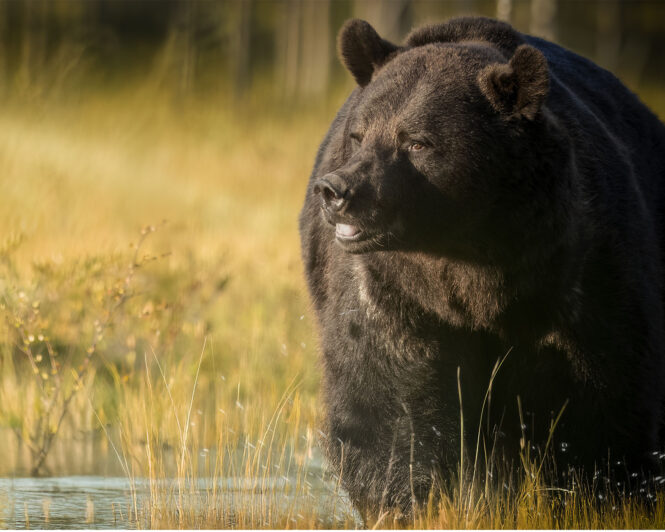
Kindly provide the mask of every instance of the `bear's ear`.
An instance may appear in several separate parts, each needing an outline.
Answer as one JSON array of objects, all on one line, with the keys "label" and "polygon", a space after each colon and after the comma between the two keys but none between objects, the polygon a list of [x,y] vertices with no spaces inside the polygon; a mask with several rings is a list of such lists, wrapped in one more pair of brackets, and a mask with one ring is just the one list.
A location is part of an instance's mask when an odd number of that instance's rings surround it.
[{"label": "bear's ear", "polygon": [[394,52],[398,50],[397,46],[381,38],[370,24],[362,20],[353,19],[346,22],[341,29],[338,38],[338,47],[343,63],[353,76],[358,84],[363,87],[369,83],[375,70],[384,64]]},{"label": "bear's ear", "polygon": [[500,113],[508,117],[523,117],[529,120],[533,120],[544,102],[549,90],[549,72],[547,61],[542,53],[534,47],[527,45],[519,45],[509,63],[496,63],[483,68],[478,77],[478,82],[481,90],[492,106]]}]

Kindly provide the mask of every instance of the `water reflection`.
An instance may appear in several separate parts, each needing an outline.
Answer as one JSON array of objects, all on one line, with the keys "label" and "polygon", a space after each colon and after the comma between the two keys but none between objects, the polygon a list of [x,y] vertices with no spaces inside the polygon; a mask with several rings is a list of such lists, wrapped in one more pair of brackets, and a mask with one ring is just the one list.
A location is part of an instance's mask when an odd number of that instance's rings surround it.
[{"label": "water reflection", "polygon": [[134,528],[135,524],[128,519],[132,512],[131,486],[128,479],[116,477],[71,476],[70,477],[0,479],[0,527],[21,529],[30,528],[102,529],[117,528]]},{"label": "water reflection", "polygon": [[[131,469],[136,465],[130,456],[117,456],[105,438],[95,434],[86,434],[77,439],[56,440],[46,463],[48,472],[59,476],[35,478],[28,476],[31,464],[29,451],[15,436],[0,430],[0,440],[5,436],[0,452],[4,458],[0,463],[0,528],[102,529],[117,528],[148,528],[165,524],[151,521],[158,518],[164,508],[173,512],[179,502],[194,515],[209,515],[211,510],[220,516],[219,526],[233,526],[234,515],[254,507],[260,513],[284,509],[294,520],[301,510],[305,513],[315,512],[320,519],[319,526],[327,527],[361,522],[344,495],[339,493],[339,485],[327,475],[320,450],[313,446],[305,456],[288,446],[279,451],[295,459],[264,454],[255,471],[246,477],[246,443],[241,437],[235,448],[225,448],[220,456],[215,448],[192,450],[189,473],[195,471],[196,481],[175,480],[179,454],[175,448],[161,449],[161,480],[150,482],[139,472]],[[145,456],[146,448],[140,446],[133,450],[139,455]],[[222,463],[226,476],[216,467]],[[129,469],[133,480],[128,477],[125,467]]]},{"label": "water reflection", "polygon": [[[56,438],[53,444],[45,463],[45,470],[52,475],[84,476],[91,475],[111,477],[120,477],[125,475],[121,465],[111,448],[107,437],[97,431],[88,433],[80,433],[78,437]],[[28,447],[22,443],[10,429],[2,428],[0,432],[0,477],[11,477],[29,476],[32,466],[32,458]],[[119,438],[115,431],[111,431],[116,442]]]},{"label": "water reflection", "polygon": [[[151,488],[161,494],[158,504],[166,503],[175,506],[178,499],[178,483],[172,479],[151,484],[145,479],[131,481],[124,477],[69,476],[61,477],[0,479],[0,527],[16,529],[87,529],[148,528],[152,526],[150,507],[157,502],[151,499]],[[289,485],[297,481],[296,477],[274,476],[255,480],[231,478],[213,480],[209,478],[198,479],[193,486],[183,486],[186,508],[204,512],[208,504],[225,512],[219,523],[231,526],[235,509],[268,505],[275,510],[293,505],[296,490],[288,490]],[[329,513],[329,526],[339,520],[341,524],[348,521],[360,523],[358,516],[352,516],[353,511],[345,497],[335,494],[334,483],[310,470],[305,483],[305,494],[301,489],[298,495],[309,510],[320,510],[323,517]],[[337,508],[335,513],[328,512],[328,508]],[[322,526],[327,524],[320,518]]]}]

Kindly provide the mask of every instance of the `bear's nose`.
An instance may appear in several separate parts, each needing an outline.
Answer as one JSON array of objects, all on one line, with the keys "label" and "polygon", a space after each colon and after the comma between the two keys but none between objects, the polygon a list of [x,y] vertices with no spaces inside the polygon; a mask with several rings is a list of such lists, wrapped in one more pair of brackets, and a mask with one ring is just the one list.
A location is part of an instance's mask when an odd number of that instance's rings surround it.
[{"label": "bear's nose", "polygon": [[313,191],[316,194],[321,194],[323,202],[325,208],[335,211],[339,211],[347,203],[348,197],[348,188],[342,179],[337,175],[332,173],[326,175],[322,178],[317,180],[314,184]]}]

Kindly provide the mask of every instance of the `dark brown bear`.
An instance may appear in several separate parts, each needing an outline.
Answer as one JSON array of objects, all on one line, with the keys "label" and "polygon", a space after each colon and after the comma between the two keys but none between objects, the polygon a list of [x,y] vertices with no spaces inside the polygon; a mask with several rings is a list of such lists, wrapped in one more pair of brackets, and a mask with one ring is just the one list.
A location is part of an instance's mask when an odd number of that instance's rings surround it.
[{"label": "dark brown bear", "polygon": [[[463,393],[464,447],[475,450],[479,426],[488,449],[493,446],[501,457],[515,458],[523,436],[542,452],[553,420],[564,409],[553,435],[560,459],[588,473],[609,459],[629,472],[648,470],[652,453],[659,448],[665,384],[663,263],[665,244],[665,126],[610,73],[560,46],[518,32],[506,24],[483,18],[463,18],[415,30],[401,48],[382,39],[366,21],[347,21],[339,36],[340,55],[358,85],[337,115],[317,155],[300,220],[303,260],[321,335],[327,436],[324,449],[358,509],[372,514],[385,507],[407,511],[426,496],[435,478],[447,478],[458,470],[461,450],[459,385]],[[481,408],[495,363],[507,354],[493,385],[490,404],[481,418]]]}]

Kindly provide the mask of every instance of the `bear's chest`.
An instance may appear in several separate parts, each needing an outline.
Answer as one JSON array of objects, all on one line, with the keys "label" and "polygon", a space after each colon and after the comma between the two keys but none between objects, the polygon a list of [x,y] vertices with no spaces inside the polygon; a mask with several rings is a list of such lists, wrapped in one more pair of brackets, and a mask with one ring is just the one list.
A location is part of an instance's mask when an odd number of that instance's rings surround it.
[{"label": "bear's chest", "polygon": [[438,335],[441,324],[437,317],[429,312],[407,295],[394,287],[388,288],[374,277],[357,259],[351,266],[334,272],[330,290],[335,294],[329,298],[330,304],[325,310],[327,315],[323,321],[328,329],[328,336],[337,342],[345,344],[344,352],[349,356],[360,359],[365,359],[370,364],[379,359],[387,359],[395,361],[422,361],[434,358],[438,352]]},{"label": "bear's chest", "polygon": [[476,331],[500,333],[505,312],[516,299],[514,292],[504,276],[496,269],[475,267],[446,260],[394,255],[380,258],[384,260],[367,261],[355,256],[351,265],[353,284],[352,291],[356,293],[359,308],[363,308],[370,319],[378,318],[417,328],[419,318],[425,317],[429,320],[439,321],[442,325]]},{"label": "bear's chest", "polygon": [[501,306],[499,302],[486,300],[479,303],[468,296],[471,287],[453,283],[451,279],[430,277],[422,271],[407,270],[393,262],[390,273],[368,265],[364,257],[355,256],[344,267],[332,268],[328,301],[322,322],[329,345],[335,345],[346,358],[350,357],[371,365],[383,360],[392,361],[396,364],[417,362],[430,365],[442,360],[454,364],[468,354],[477,337],[491,335],[493,311]]}]

